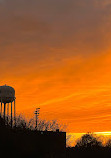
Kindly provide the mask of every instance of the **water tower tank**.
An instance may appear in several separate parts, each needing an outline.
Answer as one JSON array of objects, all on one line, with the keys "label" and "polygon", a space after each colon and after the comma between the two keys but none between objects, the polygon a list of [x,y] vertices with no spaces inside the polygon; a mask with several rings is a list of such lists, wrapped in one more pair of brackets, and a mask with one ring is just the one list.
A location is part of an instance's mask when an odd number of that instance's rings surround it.
[{"label": "water tower tank", "polygon": [[0,102],[5,103],[9,103],[14,101],[15,99],[15,92],[14,88],[10,87],[12,86],[3,85],[5,86],[0,86]]}]

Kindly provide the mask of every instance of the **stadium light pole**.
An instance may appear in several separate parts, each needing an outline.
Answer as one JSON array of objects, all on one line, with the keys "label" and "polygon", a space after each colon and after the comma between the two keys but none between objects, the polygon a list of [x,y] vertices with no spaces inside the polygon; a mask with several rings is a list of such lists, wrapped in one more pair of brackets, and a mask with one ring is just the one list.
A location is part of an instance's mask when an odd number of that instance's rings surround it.
[{"label": "stadium light pole", "polygon": [[35,125],[36,123],[35,129],[37,130],[38,123],[38,119],[40,108],[36,108],[35,112],[34,112],[36,120]]}]

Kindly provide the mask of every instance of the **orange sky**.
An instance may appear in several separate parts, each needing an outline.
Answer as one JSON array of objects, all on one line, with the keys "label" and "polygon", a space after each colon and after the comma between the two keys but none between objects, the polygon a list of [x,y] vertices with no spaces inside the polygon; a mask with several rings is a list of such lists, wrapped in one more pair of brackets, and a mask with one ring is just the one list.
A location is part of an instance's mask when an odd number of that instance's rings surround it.
[{"label": "orange sky", "polygon": [[8,84],[16,89],[16,109],[17,113],[23,113],[29,116],[33,116],[33,113],[36,107],[41,107],[40,118],[49,119],[56,119],[67,124],[67,131],[77,133],[111,131],[110,127],[111,123],[111,44],[111,10],[110,12],[111,2],[107,0],[87,0],[60,0],[53,1],[51,0],[42,0],[40,2],[25,0],[2,0],[0,3],[0,55],[1,59],[0,63],[1,71],[1,76],[0,85]]}]

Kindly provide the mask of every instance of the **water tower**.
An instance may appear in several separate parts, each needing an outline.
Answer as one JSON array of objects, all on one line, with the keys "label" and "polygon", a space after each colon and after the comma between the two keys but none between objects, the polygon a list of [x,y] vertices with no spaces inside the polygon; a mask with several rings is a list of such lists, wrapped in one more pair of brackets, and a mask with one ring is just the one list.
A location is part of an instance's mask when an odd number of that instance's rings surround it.
[{"label": "water tower", "polygon": [[[10,109],[11,113],[11,126],[12,128],[13,121],[12,116],[13,118],[12,114],[13,116],[13,109],[12,111],[13,107],[14,106],[14,122],[16,118],[15,117],[16,117],[15,114],[16,110],[15,112],[15,98],[16,100],[15,95],[15,91],[13,87],[5,85],[2,86],[0,86],[0,95],[1,109],[1,115],[4,119],[5,121],[6,113],[6,107],[7,109],[7,117],[8,119],[9,111],[9,106],[11,103],[11,111]],[[1,106],[5,105],[4,106],[4,107]],[[14,103],[14,105],[12,104]],[[2,109],[3,107],[3,111]]]}]

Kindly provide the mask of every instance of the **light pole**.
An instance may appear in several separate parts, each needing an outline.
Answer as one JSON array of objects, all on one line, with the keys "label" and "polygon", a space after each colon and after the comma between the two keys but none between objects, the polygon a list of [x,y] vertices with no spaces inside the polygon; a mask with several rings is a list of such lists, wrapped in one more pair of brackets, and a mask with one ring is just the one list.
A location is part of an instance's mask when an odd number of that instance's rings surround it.
[{"label": "light pole", "polygon": [[38,119],[40,108],[36,108],[35,112],[34,112],[36,119],[36,124],[35,128],[37,131]]}]

